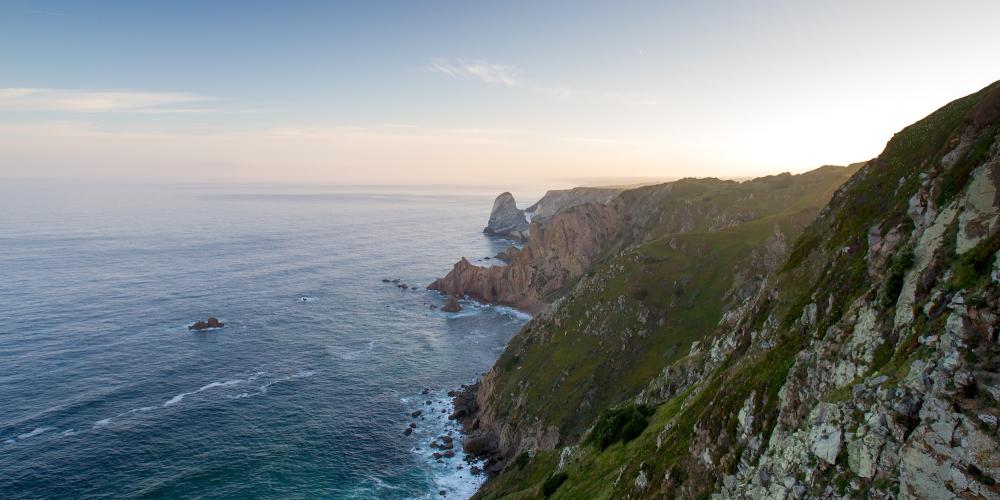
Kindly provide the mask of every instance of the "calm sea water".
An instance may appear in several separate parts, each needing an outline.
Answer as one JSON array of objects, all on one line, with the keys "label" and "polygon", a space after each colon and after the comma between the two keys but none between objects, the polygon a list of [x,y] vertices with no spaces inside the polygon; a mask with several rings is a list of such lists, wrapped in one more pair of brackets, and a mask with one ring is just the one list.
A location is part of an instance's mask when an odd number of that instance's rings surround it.
[{"label": "calm sea water", "polygon": [[[429,457],[429,439],[449,430],[445,392],[485,371],[526,318],[503,308],[471,307],[454,315],[430,309],[443,299],[422,287],[446,272],[461,255],[474,259],[493,255],[507,244],[480,234],[497,190],[393,189],[250,185],[163,185],[47,183],[4,181],[0,184],[0,496],[10,498],[166,497],[402,498],[470,495],[479,483],[459,457],[439,463]],[[187,324],[215,314],[226,324],[218,331],[190,332]],[[405,291],[380,281],[397,278],[420,289]],[[419,425],[412,437],[401,434],[411,420]],[[412,419],[409,414],[420,407],[424,418]]]}]

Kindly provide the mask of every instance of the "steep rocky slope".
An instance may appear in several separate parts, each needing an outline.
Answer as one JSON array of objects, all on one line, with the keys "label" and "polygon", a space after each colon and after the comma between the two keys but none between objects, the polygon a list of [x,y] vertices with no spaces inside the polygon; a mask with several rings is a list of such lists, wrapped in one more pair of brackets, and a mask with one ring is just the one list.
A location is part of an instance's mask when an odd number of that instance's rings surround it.
[{"label": "steep rocky slope", "polygon": [[699,222],[707,231],[672,232],[669,212],[634,211],[617,237],[622,249],[596,263],[561,302],[547,309],[514,338],[493,369],[464,400],[469,429],[480,448],[495,447],[494,468],[503,470],[486,484],[479,497],[554,495],[561,498],[694,497],[778,498],[831,497],[916,498],[1000,498],[1000,459],[997,420],[1000,415],[1000,346],[998,340],[1000,273],[1000,82],[946,106],[894,136],[883,153],[852,176],[800,236],[792,238],[794,223],[771,215],[741,222],[742,210]]}]

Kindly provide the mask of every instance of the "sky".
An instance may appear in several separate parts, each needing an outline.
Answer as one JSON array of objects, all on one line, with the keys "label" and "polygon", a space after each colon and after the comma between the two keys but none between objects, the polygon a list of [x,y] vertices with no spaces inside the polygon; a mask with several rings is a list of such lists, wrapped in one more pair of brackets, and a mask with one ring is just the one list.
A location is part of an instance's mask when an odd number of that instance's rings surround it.
[{"label": "sky", "polygon": [[648,2],[528,1],[188,2],[30,1],[0,0],[0,178],[126,179],[324,182],[353,184],[582,183],[599,178],[749,177],[866,160],[878,154],[892,134],[946,103],[1000,79],[1000,2],[995,0],[915,1],[734,1]]}]

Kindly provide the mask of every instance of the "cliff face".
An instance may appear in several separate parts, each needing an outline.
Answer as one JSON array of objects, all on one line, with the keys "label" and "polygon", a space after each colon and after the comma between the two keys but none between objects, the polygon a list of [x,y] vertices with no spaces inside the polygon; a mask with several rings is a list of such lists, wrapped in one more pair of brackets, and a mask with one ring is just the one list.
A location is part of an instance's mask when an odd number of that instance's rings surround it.
[{"label": "cliff face", "polygon": [[578,187],[564,190],[550,190],[537,202],[524,211],[531,215],[532,221],[541,222],[550,218],[561,210],[587,203],[602,204],[607,203],[620,193],[623,189],[613,188]]},{"label": "cliff face", "polygon": [[[480,491],[480,497],[538,493],[542,482],[557,473],[566,475],[554,496],[568,498],[681,497],[789,498],[844,497],[895,498],[1000,498],[1000,339],[1000,83],[950,104],[892,137],[884,152],[853,175],[802,232],[791,222],[772,224],[773,216],[739,223],[746,209],[701,222],[719,230],[659,236],[651,229],[619,236],[636,243],[590,270],[564,300],[537,317],[515,337],[479,389],[480,430],[494,433],[508,458],[529,451],[520,465],[508,465]],[[665,215],[639,211],[623,216],[630,228],[662,226]],[[768,181],[775,190],[786,181],[777,176]]]},{"label": "cliff face", "polygon": [[433,282],[428,288],[452,295],[472,297],[479,301],[511,305],[536,314],[544,307],[551,296],[581,275],[601,253],[606,243],[615,237],[621,222],[614,206],[588,204],[575,207],[557,214],[544,224],[533,222],[528,230],[531,236],[525,247],[515,254],[507,266],[477,267],[462,258],[445,277]]},{"label": "cliff face", "polygon": [[490,235],[505,237],[517,241],[523,241],[527,239],[528,229],[528,223],[523,210],[518,209],[514,197],[508,192],[504,192],[496,198],[490,215],[488,223],[483,232]]}]

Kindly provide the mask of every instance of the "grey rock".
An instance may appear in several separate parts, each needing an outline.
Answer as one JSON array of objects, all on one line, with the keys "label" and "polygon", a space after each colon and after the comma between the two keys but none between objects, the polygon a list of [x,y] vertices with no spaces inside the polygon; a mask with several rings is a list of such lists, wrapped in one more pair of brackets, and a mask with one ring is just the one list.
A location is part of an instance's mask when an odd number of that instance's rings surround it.
[{"label": "grey rock", "polygon": [[518,209],[514,197],[508,192],[504,192],[495,199],[488,223],[483,232],[489,235],[506,237],[518,241],[525,241],[527,237],[529,224],[523,210]]}]

